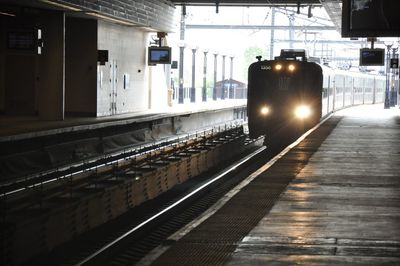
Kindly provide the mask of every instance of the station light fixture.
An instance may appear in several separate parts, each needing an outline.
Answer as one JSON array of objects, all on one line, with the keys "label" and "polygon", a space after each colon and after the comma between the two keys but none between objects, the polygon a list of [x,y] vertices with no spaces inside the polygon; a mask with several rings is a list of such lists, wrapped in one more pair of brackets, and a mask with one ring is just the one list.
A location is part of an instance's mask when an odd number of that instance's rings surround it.
[{"label": "station light fixture", "polygon": [[179,48],[180,47],[181,48],[185,48],[187,45],[185,41],[183,40],[179,40],[177,44]]}]

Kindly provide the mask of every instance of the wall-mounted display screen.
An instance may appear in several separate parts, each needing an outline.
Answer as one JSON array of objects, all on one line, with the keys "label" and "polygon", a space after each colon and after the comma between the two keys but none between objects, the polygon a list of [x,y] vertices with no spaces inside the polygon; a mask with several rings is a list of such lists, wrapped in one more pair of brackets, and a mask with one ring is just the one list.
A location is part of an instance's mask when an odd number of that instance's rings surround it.
[{"label": "wall-mounted display screen", "polygon": [[400,15],[399,17],[400,4],[400,0],[343,0],[342,11],[342,37],[396,37],[400,36]]},{"label": "wall-mounted display screen", "polygon": [[383,49],[374,49],[362,48],[364,49],[360,49],[360,58],[359,65],[362,66],[383,66],[384,64],[384,54],[385,50]]},{"label": "wall-mounted display screen", "polygon": [[149,47],[148,50],[148,61],[149,65],[160,64],[170,64],[171,62],[171,47]]},{"label": "wall-mounted display screen", "polygon": [[37,42],[36,43],[35,33],[32,29],[32,31],[27,30],[25,31],[12,31],[8,32],[7,37],[7,43],[8,49],[21,50],[31,51],[35,51]]}]

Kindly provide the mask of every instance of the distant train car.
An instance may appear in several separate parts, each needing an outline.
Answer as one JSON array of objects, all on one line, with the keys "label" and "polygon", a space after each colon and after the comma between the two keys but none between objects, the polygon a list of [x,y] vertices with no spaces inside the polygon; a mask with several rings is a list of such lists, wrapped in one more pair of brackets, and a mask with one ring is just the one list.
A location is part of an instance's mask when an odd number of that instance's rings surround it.
[{"label": "distant train car", "polygon": [[281,56],[273,60],[269,60],[259,61],[250,65],[248,73],[248,120],[249,134],[252,139],[262,135],[266,135],[267,143],[274,144],[280,143],[284,144],[297,136],[320,121],[322,113],[322,104],[323,80],[322,69],[318,64],[306,61],[305,51],[281,51]]},{"label": "distant train car", "polygon": [[362,104],[372,104],[384,102],[385,96],[385,76],[381,75],[332,69],[312,62],[307,62],[304,50],[281,50],[281,56],[273,60],[260,60],[250,65],[248,75],[248,125],[250,138],[256,138],[260,136],[265,136],[266,144],[270,146],[281,146],[298,137],[301,133],[317,124],[323,116],[345,107]]}]

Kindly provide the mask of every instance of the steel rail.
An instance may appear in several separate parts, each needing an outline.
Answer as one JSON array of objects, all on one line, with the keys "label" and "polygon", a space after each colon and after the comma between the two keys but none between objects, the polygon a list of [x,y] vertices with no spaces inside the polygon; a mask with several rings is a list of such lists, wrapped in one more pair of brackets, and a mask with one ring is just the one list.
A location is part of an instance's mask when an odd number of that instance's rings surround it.
[{"label": "steel rail", "polygon": [[109,243],[76,264],[76,266],[81,266],[89,262],[98,256],[102,253],[108,250],[132,234],[145,226],[159,217],[177,207],[186,201],[202,191],[209,186],[227,175],[235,170],[240,166],[247,162],[259,154],[267,148],[264,146],[251,153],[239,161],[215,176],[194,190],[173,203],[156,214],[147,219]]},{"label": "steel rail", "polygon": [[[99,169],[99,168],[118,163],[140,156],[150,153],[159,149],[169,147],[174,145],[179,144],[180,139],[186,139],[186,141],[193,140],[200,136],[204,136],[208,133],[213,134],[215,128],[208,128],[204,130],[199,132],[186,134],[184,137],[180,136],[169,138],[165,140],[156,141],[150,144],[141,146],[137,149],[125,150],[122,152],[96,159],[91,160],[84,165],[94,164],[98,161],[106,159],[111,158],[111,160],[105,163],[97,164],[94,166],[84,168],[84,169],[72,172],[53,178],[33,184],[29,185],[16,189],[1,193],[0,198],[4,198],[11,195],[30,189],[40,186],[55,182],[73,176]],[[171,143],[169,146],[167,145],[138,153],[121,158],[115,159],[113,160],[112,158],[119,157],[123,156],[124,154],[133,153],[138,150],[142,150],[147,148],[154,147],[164,143]],[[64,168],[60,170],[49,173],[46,175],[55,174],[61,171],[67,171],[75,168],[84,166],[83,162],[82,164],[77,164]],[[229,129],[234,128],[232,124]],[[25,182],[28,180],[20,181],[21,182]],[[221,130],[216,132],[221,133]],[[36,178],[41,177],[36,175]],[[239,125],[235,125],[236,127]]]}]

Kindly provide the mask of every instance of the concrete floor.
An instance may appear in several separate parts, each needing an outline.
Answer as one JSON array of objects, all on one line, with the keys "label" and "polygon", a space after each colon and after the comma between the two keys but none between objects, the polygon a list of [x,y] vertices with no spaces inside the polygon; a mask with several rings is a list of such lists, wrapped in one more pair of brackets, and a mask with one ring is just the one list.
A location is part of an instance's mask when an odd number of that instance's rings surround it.
[{"label": "concrete floor", "polygon": [[336,116],[345,116],[309,160],[307,164],[289,185],[273,208],[240,243],[234,253],[229,265],[378,265],[400,265],[400,109],[385,110],[380,106],[364,106],[342,111]]},{"label": "concrete floor", "polygon": [[235,193],[230,193],[207,214],[171,237],[171,241],[154,253],[159,252],[156,260],[144,260],[146,265],[152,261],[154,265],[331,265],[400,265],[400,109],[383,110],[383,105],[371,105],[352,108],[339,112],[273,163],[269,163],[248,178]]},{"label": "concrete floor", "polygon": [[5,141],[23,139],[49,135],[82,130],[91,130],[105,127],[123,125],[131,123],[137,123],[177,116],[189,115],[197,113],[219,111],[227,109],[241,108],[245,108],[247,103],[247,99],[226,99],[228,100],[211,101],[198,103],[180,104],[164,109],[157,109],[132,113],[127,113],[110,116],[98,117],[67,117],[61,121],[56,121],[42,120],[37,116],[32,117],[0,115],[0,142]]}]

